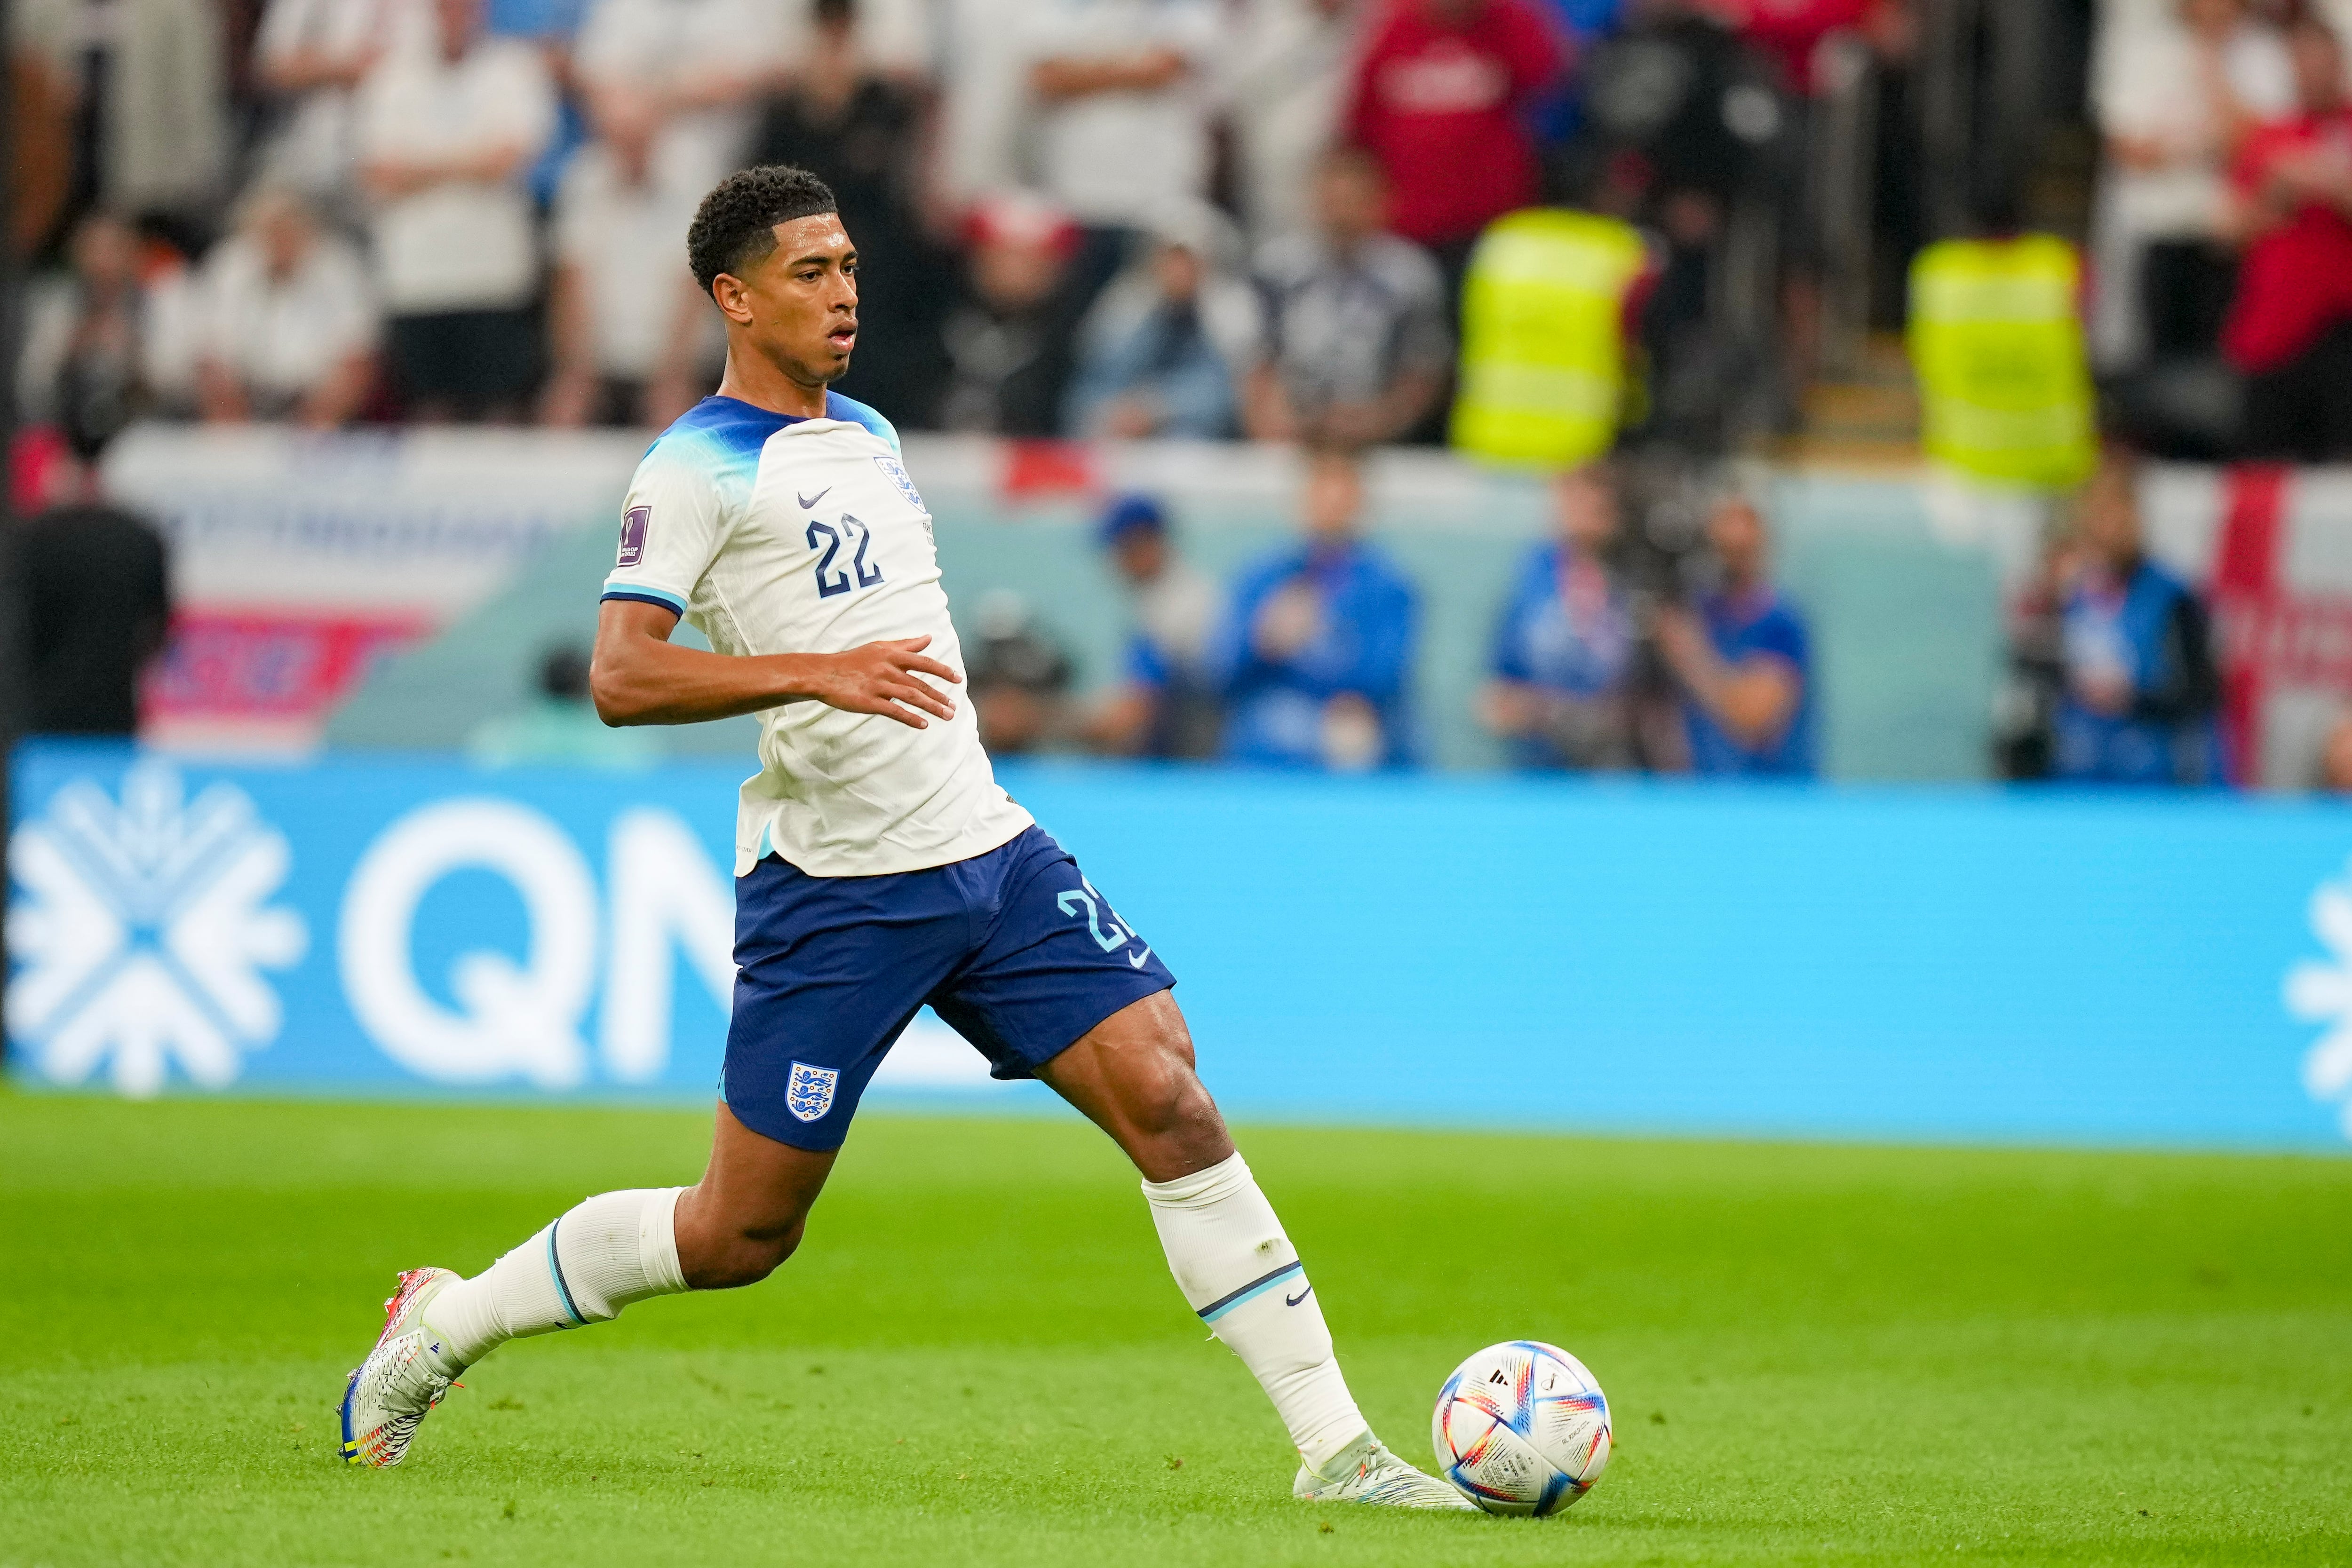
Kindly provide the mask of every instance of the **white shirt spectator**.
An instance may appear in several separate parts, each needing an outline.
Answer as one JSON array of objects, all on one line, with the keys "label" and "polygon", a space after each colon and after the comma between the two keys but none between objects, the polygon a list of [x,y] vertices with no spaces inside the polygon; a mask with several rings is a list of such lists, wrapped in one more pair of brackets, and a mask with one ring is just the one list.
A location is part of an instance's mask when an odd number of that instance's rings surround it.
[{"label": "white shirt spectator", "polygon": [[[592,92],[634,92],[653,95],[667,115],[659,158],[665,165],[693,171],[688,178],[705,191],[739,164],[751,130],[751,96],[784,66],[786,0],[594,0],[577,40],[573,62],[581,79]],[[669,114],[669,104],[679,99],[696,99]]]},{"label": "white shirt spectator", "polygon": [[51,90],[68,104],[79,99],[90,71],[102,64],[104,89],[99,99],[99,204],[112,210],[136,213],[158,209],[193,214],[218,199],[229,153],[221,7],[205,0],[17,0],[9,17],[9,41],[16,60],[46,68]]},{"label": "white shirt spectator", "polygon": [[943,0],[940,128],[937,174],[945,193],[956,201],[971,204],[992,193],[1018,188],[1024,183],[1021,147],[1028,99],[1025,80],[1029,46],[1024,25],[1027,0]]},{"label": "white shirt spectator", "polygon": [[[140,284],[135,308],[136,329],[126,371],[160,412],[178,413],[194,406],[195,364],[202,331],[187,268],[177,264],[156,269]],[[26,289],[24,340],[17,365],[17,394],[21,412],[31,420],[55,420],[62,415],[58,392],[61,374],[75,353],[76,332],[87,308],[84,287],[69,275],[36,281]]]},{"label": "white shirt spectator", "polygon": [[649,381],[656,372],[677,326],[683,281],[688,277],[684,238],[703,193],[690,172],[660,166],[666,150],[674,164],[683,154],[658,146],[644,183],[631,183],[610,150],[600,141],[584,147],[571,161],[558,192],[554,214],[554,247],[558,263],[576,268],[586,291],[596,373],[631,382]]},{"label": "white shirt spectator", "polygon": [[1357,0],[1242,0],[1233,47],[1225,62],[1223,91],[1237,143],[1244,216],[1252,239],[1261,243],[1300,230],[1311,221],[1308,194],[1316,162],[1334,141],[1357,38]]},{"label": "white shirt spectator", "polygon": [[[362,162],[454,159],[519,146],[529,158],[543,148],[554,128],[557,100],[540,50],[520,40],[483,37],[453,63],[438,48],[390,55],[369,75],[358,96]],[[393,315],[515,308],[529,304],[538,287],[539,265],[531,204],[519,172],[506,181],[448,180],[376,204],[371,226],[383,302]]]},{"label": "white shirt spectator", "polygon": [[[2148,143],[2163,151],[2161,164],[2134,168],[2110,154],[2103,170],[2095,221],[2098,288],[2090,328],[2094,354],[2101,364],[2120,368],[2136,361],[2143,351],[2139,277],[2144,248],[2154,241],[2219,237],[2226,211],[2224,122],[2200,57],[2199,42],[2180,17],[2178,0],[2134,0],[2109,8],[2095,47],[2093,98],[2100,130],[2106,138]],[[2291,113],[2295,97],[2285,40],[2272,27],[2242,20],[2221,48],[2221,75],[2239,110],[2260,120]]]},{"label": "white shirt spectator", "polygon": [[1031,0],[1027,19],[1028,65],[1054,59],[1128,60],[1163,48],[1185,56],[1192,66],[1183,75],[1157,89],[1104,90],[1036,104],[1035,149],[1040,184],[1086,225],[1139,227],[1171,201],[1202,195],[1209,170],[1208,122],[1213,93],[1205,75],[1222,38],[1218,0]]},{"label": "white shirt spectator", "polygon": [[204,354],[227,370],[241,385],[257,412],[272,415],[290,409],[353,355],[372,350],[378,335],[378,316],[365,268],[354,247],[338,236],[320,233],[289,276],[273,277],[262,246],[247,235],[238,233],[217,244],[204,262],[195,287]]},{"label": "white shirt spectator", "polygon": [[357,157],[352,87],[383,53],[430,47],[431,32],[427,13],[414,0],[269,0],[255,42],[255,64],[265,81],[310,80],[319,84],[293,90],[282,123],[263,152],[260,181],[287,187],[325,204],[347,198]]}]

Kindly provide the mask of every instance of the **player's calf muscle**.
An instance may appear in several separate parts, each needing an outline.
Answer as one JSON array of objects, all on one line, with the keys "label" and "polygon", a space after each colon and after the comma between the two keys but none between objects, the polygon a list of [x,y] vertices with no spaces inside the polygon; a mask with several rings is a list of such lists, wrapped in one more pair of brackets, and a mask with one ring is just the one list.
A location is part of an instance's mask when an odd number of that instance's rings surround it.
[{"label": "player's calf muscle", "polygon": [[723,1103],[717,1112],[711,1156],[702,1180],[681,1197],[675,1218],[680,1269],[689,1288],[699,1290],[732,1288],[754,1283],[767,1277],[796,1250],[803,1233],[806,1215],[823,1188],[835,1157],[835,1152],[803,1150],[768,1138],[746,1127]]},{"label": "player's calf muscle", "polygon": [[698,1291],[732,1289],[757,1283],[769,1276],[796,1251],[805,1229],[805,1216],[795,1216],[781,1228],[745,1223],[738,1217],[690,1207],[692,1193],[679,1206],[677,1237],[681,1270],[689,1288]]}]

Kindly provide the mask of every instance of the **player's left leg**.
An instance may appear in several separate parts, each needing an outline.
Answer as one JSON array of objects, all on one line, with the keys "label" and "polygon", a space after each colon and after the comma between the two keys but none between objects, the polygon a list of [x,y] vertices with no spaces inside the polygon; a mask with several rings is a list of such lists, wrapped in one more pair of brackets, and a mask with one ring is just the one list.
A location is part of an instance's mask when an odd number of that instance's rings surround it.
[{"label": "player's left leg", "polygon": [[1471,1507],[1453,1488],[1397,1458],[1377,1441],[1349,1391],[1315,1291],[1297,1250],[1228,1134],[1213,1099],[1196,1074],[1192,1037],[1171,992],[1162,990],[1134,1002],[1100,1022],[1067,1049],[1034,1067],[1035,1073],[1117,1141],[1137,1166],[1171,1271],[1192,1308],[1256,1375],[1302,1456],[1294,1492],[1302,1498],[1445,1509]]},{"label": "player's left leg", "polygon": [[379,1340],[347,1382],[341,1413],[342,1453],[349,1462],[383,1468],[401,1462],[418,1427],[461,1372],[509,1341],[607,1322],[629,1305],[655,1296],[751,1284],[771,1273],[798,1245],[806,1215],[823,1187],[867,1082],[928,988],[949,973],[971,943],[971,883],[984,882],[988,863],[864,878],[811,878],[772,856],[738,881],[738,977],[711,1158],[698,1186],[603,1193],[576,1205],[470,1280],[439,1268],[404,1272]]},{"label": "player's left leg", "polygon": [[660,1295],[751,1285],[772,1272],[798,1246],[807,1215],[829,1173],[838,1150],[805,1150],[777,1142],[746,1127],[723,1102],[719,1107],[710,1161],[697,1186],[604,1192],[582,1201],[469,1280],[442,1268],[404,1271],[378,1342],[348,1380],[341,1410],[342,1456],[350,1463],[385,1468],[400,1463],[419,1424],[465,1370],[508,1342],[612,1321],[626,1306]]}]

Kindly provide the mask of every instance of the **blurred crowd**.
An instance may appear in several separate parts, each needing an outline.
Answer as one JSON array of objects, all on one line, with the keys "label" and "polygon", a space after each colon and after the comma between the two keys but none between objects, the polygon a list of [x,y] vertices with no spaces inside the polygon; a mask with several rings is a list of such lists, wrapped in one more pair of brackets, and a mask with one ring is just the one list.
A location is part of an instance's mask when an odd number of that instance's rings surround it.
[{"label": "blurred crowd", "polygon": [[2116,0],[2105,6],[2093,64],[2092,99],[2105,153],[2093,225],[2094,288],[2088,319],[2091,353],[2124,425],[2148,445],[2180,455],[2315,462],[2352,459],[2352,120],[2344,39],[2352,34],[2352,6],[2340,0]]},{"label": "blurred crowd", "polygon": [[[703,191],[747,162],[801,163],[829,182],[863,256],[861,343],[845,390],[907,427],[1015,436],[1242,438],[1297,444],[1307,455],[1297,538],[1226,583],[1203,578],[1151,497],[1124,497],[1101,519],[1101,541],[1129,591],[1133,638],[1118,681],[1081,700],[1071,663],[1013,601],[976,603],[971,674],[991,745],[1360,768],[1418,761],[1415,596],[1408,575],[1362,532],[1361,448],[1445,437],[1474,244],[1499,216],[1540,203],[1631,225],[1640,261],[1621,301],[1629,366],[1616,457],[1550,465],[1553,536],[1528,555],[1496,620],[1477,716],[1522,767],[1804,775],[1815,766],[1815,673],[1803,616],[1774,585],[1763,512],[1736,486],[1695,499],[1688,464],[1794,424],[1843,242],[1864,254],[1872,324],[1905,321],[1905,270],[1935,227],[1991,246],[1944,264],[1956,299],[2042,267],[2084,287],[2079,336],[1930,323],[1952,363],[1923,392],[2026,375],[1987,344],[2090,356],[2105,428],[2158,455],[2352,459],[2352,0],[2101,0],[2090,55],[2087,263],[2022,223],[2047,167],[1963,171],[1960,208],[1930,225],[1924,34],[1943,12],[1918,0],[19,0],[14,10],[15,245],[34,262],[16,393],[82,459],[134,418],[658,425],[715,386],[724,343],[685,268],[682,235]],[[2226,778],[2210,617],[2196,593],[2146,558],[2128,463],[2110,457],[2072,504],[2016,613],[1999,760],[2009,776],[2199,784]],[[54,492],[60,539],[121,535],[110,580],[161,578],[72,462]],[[557,649],[541,673],[547,706],[481,737],[485,756],[547,748],[577,712],[577,661]],[[1868,144],[1864,233],[1832,223],[1831,124]],[[159,641],[161,589],[121,604],[124,647]],[[2016,46],[2037,0],[1985,0],[1979,11]],[[2351,725],[2328,749],[2329,781],[2352,787]]]},{"label": "blurred crowd", "polygon": [[[1806,183],[1808,116],[1832,47],[1865,48],[1898,69],[1915,43],[1907,0],[20,0],[14,11],[18,244],[39,260],[17,386],[30,415],[98,434],[134,417],[662,423],[714,385],[721,341],[683,266],[681,235],[700,193],[745,162],[794,162],[830,182],[864,260],[862,341],[847,391],[907,426],[1001,434],[1393,441],[1442,435],[1465,259],[1492,218],[1538,201],[1578,205],[1640,225],[1653,259],[1627,320],[1651,371],[1641,422],[1702,450],[1791,414],[1818,312]],[[1763,331],[1723,276],[1734,259],[1765,297]]]},{"label": "blurred crowd", "polygon": [[[1216,583],[1187,562],[1162,504],[1146,494],[1117,497],[1099,518],[1098,538],[1126,591],[1129,633],[1118,678],[1083,697],[1074,696],[1070,663],[1013,601],[978,606],[979,635],[970,652],[971,692],[984,741],[1000,755],[1050,747],[1352,772],[1424,761],[1422,718],[1414,705],[1420,599],[1410,572],[1366,533],[1360,458],[1344,443],[1309,445],[1298,500],[1299,535]],[[1765,513],[1744,489],[1727,482],[1696,504],[1697,549],[1661,549],[1661,530],[1625,527],[1645,481],[1638,470],[1603,461],[1563,473],[1550,485],[1550,530],[1522,559],[1493,625],[1476,716],[1514,767],[1535,770],[1691,772],[1710,776],[1811,777],[1815,770],[1811,659],[1804,617],[1773,584]]]}]

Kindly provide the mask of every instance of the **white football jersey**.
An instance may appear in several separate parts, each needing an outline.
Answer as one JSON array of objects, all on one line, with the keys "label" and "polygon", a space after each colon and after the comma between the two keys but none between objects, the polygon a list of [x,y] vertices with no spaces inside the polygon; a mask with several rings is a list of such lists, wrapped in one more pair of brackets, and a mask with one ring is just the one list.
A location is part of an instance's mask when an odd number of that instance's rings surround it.
[{"label": "white football jersey", "polygon": [[[930,516],[901,464],[898,437],[887,421],[863,404],[829,393],[825,418],[793,418],[728,397],[709,397],[664,432],[640,463],[625,502],[618,561],[602,596],[660,603],[689,620],[722,654],[834,653],[879,641],[929,636],[926,655],[966,674],[937,562]],[[741,788],[735,869],[740,877],[771,850],[810,875],[874,875],[930,868],[982,854],[1009,841],[1033,821],[994,781],[966,687],[955,686],[956,716],[919,730],[878,715],[852,714],[807,699],[761,712],[761,771]]]}]

